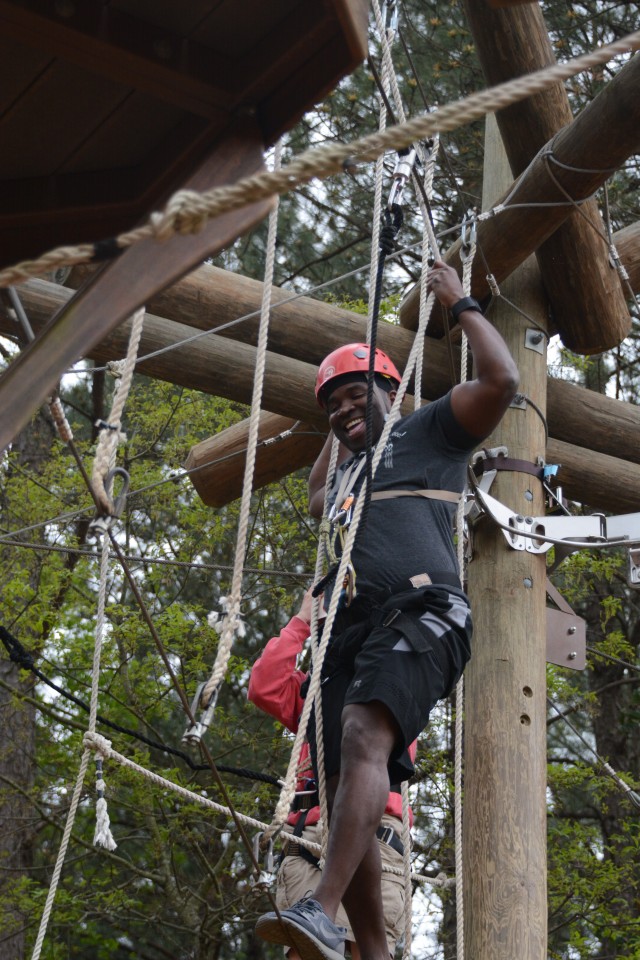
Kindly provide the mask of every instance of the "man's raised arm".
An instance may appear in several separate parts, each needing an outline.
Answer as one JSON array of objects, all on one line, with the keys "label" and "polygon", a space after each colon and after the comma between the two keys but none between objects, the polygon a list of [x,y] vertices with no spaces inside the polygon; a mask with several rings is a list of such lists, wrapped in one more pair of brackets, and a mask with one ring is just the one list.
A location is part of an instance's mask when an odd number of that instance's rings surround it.
[{"label": "man's raised arm", "polygon": [[474,362],[474,379],[453,387],[451,403],[453,412],[457,420],[469,434],[480,439],[486,437],[497,425],[516,394],[519,381],[518,369],[501,335],[484,317],[475,301],[464,296],[460,280],[454,268],[436,260],[428,275],[428,285],[443,306],[450,310],[468,339]]}]

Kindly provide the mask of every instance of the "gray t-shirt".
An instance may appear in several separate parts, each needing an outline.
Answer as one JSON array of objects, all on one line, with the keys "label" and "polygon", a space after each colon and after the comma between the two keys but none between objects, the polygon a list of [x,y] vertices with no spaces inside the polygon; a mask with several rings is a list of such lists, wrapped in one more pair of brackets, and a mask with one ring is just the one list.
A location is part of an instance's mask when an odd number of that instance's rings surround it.
[{"label": "gray t-shirt", "polygon": [[[387,589],[418,574],[444,572],[457,575],[459,571],[453,535],[453,522],[456,506],[452,503],[415,497],[399,497],[370,502],[365,526],[358,534],[351,559],[356,575],[356,588],[358,593]],[[390,490],[432,489],[462,492],[465,486],[467,466],[470,454],[479,441],[463,429],[452,414],[450,394],[397,421],[392,430],[373,480],[373,491]],[[330,496],[330,507],[336,497],[342,475],[355,458],[351,458],[339,466]],[[364,482],[364,468],[357,486]]]}]

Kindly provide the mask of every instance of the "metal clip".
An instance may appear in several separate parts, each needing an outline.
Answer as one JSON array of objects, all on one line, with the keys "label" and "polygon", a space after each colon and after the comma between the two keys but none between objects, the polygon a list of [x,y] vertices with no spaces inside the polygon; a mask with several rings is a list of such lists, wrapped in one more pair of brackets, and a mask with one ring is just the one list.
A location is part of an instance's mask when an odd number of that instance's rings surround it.
[{"label": "metal clip", "polygon": [[265,848],[263,845],[264,832],[260,831],[255,836],[253,842],[253,855],[255,860],[259,865],[261,855],[264,855],[264,867],[267,872],[272,873],[274,869],[273,839],[269,838]]},{"label": "metal clip", "polygon": [[397,32],[399,15],[396,0],[387,0],[384,6],[382,14],[382,21],[387,32],[387,36],[393,38]]},{"label": "metal clip", "polygon": [[113,501],[113,505],[111,513],[98,515],[90,522],[90,530],[95,533],[104,534],[110,530],[114,519],[120,518],[124,509],[130,485],[130,477],[127,471],[123,468],[117,467],[108,472],[105,478],[104,485],[105,490],[110,490],[116,477],[122,478],[122,487],[119,494]]},{"label": "metal clip", "polygon": [[387,206],[390,211],[393,206],[399,206],[402,202],[402,196],[405,184],[411,175],[416,156],[416,151],[414,147],[409,150],[400,154],[399,151],[393,176],[394,178],[389,197]]},{"label": "metal clip", "polygon": [[463,262],[467,260],[471,251],[471,247],[476,243],[477,229],[477,225],[476,212],[474,208],[469,208],[462,222],[461,229],[461,242],[460,257]]},{"label": "metal clip", "polygon": [[[209,727],[212,720],[220,689],[219,685],[214,691],[207,706],[203,711],[200,720],[193,723],[188,726],[182,738],[182,742],[188,744],[198,744],[202,739]],[[195,716],[200,709],[200,701],[202,693],[207,683],[202,681],[196,688],[196,692],[191,705],[191,715]]]}]

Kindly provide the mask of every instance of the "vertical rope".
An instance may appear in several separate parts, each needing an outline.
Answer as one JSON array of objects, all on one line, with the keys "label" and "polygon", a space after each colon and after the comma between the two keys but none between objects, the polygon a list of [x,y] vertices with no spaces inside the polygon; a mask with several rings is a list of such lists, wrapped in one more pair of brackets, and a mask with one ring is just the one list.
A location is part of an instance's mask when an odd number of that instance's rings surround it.
[{"label": "vertical rope", "polygon": [[[110,494],[105,488],[105,479],[115,460],[117,446],[121,435],[121,418],[132,381],[145,313],[144,307],[134,313],[128,348],[121,379],[115,392],[108,429],[102,432],[94,460],[92,482],[97,497],[108,514],[112,514],[113,506]],[[78,775],[45,905],[31,960],[39,958],[64,863],[88,765],[90,751],[85,748],[82,755]],[[88,732],[94,735],[96,726],[101,654],[104,633],[109,551],[109,534],[105,530],[102,537],[99,588],[95,630]],[[97,768],[97,786],[98,792],[97,817],[94,841],[111,850],[117,846],[111,834],[104,791],[105,785],[102,776],[102,760]],[[50,400],[50,408],[60,435],[68,443],[73,437],[58,398]]]},{"label": "vertical rope", "polygon": [[106,515],[112,515],[113,505],[110,492],[105,487],[105,480],[115,461],[116,451],[122,435],[121,426],[121,417],[129,392],[135,367],[138,349],[146,311],[142,306],[133,316],[130,336],[127,353],[123,366],[122,373],[115,390],[109,422],[97,424],[102,427],[94,460],[91,482],[96,496]]},{"label": "vertical rope", "polygon": [[[324,755],[324,734],[322,706],[322,698],[321,693],[314,701],[314,711],[316,727],[317,775],[317,781],[320,806],[320,817],[322,825],[320,841],[321,845],[320,860],[320,867],[324,865],[328,843],[328,801],[327,797]],[[332,485],[332,479],[335,475],[339,445],[338,438],[334,434],[327,472],[323,509],[323,519],[326,517],[329,493]],[[318,633],[318,614],[320,601],[319,597],[312,610],[312,638],[311,643],[313,668],[321,671],[321,664],[315,664],[316,644]],[[325,541],[321,538],[316,557],[316,565],[314,582],[318,582],[322,573],[325,557]]]},{"label": "vertical rope", "polygon": [[79,802],[90,755],[90,751],[84,749],[63,835],[52,877],[37,937],[32,954],[31,960],[38,960],[40,955],[61,873],[64,862],[69,841]]},{"label": "vertical rope", "polygon": [[401,785],[402,807],[402,838],[404,850],[403,857],[405,898],[404,907],[405,932],[403,954],[403,960],[407,960],[411,957],[412,937],[412,893],[411,870],[411,840],[409,810],[409,794],[408,781],[403,781]]},{"label": "vertical rope", "polygon": [[[201,701],[205,707],[223,681],[232,649],[234,634],[243,627],[240,615],[241,592],[245,552],[247,542],[251,502],[266,358],[275,257],[279,202],[277,200],[269,216],[261,314],[251,409],[242,495],[230,594],[226,599],[226,610],[216,657],[211,675],[202,692]],[[279,169],[282,155],[282,138],[276,145],[274,153],[274,169]]]},{"label": "vertical rope", "polygon": [[[89,761],[90,751],[85,749],[82,755],[79,771],[64,831],[41,920],[38,934],[32,955],[32,960],[38,960],[46,932],[65,858]],[[96,622],[89,720],[88,730],[94,734],[96,723],[100,656],[103,636],[108,556],[108,534],[104,533],[103,537],[100,576],[100,584]]]},{"label": "vertical rope", "polygon": [[[461,676],[456,687],[455,706],[455,728],[454,801],[455,869],[456,891],[456,914],[457,960],[464,960],[465,943],[464,938],[464,905],[462,779],[463,725],[464,697],[464,676]],[[464,498],[460,499],[456,517],[457,539],[457,556],[462,582],[464,567]],[[465,296],[470,294],[472,265],[476,247],[473,240],[462,254],[463,268],[462,285]],[[460,382],[465,382],[467,378],[468,346],[467,337],[463,333],[461,343]]]},{"label": "vertical rope", "polygon": [[[373,215],[371,246],[371,258],[368,287],[370,291],[374,289],[380,253],[380,239],[382,204],[382,192],[384,168],[384,152],[376,158],[374,173],[374,192]],[[374,307],[374,299],[370,295],[368,304],[366,342],[371,343]],[[379,93],[379,117],[378,129],[381,133],[386,129],[387,113],[383,95]],[[382,66],[381,77],[381,84],[386,94],[389,88],[387,65],[385,61]],[[378,23],[378,28],[381,32],[381,40],[386,37],[386,28]]]}]

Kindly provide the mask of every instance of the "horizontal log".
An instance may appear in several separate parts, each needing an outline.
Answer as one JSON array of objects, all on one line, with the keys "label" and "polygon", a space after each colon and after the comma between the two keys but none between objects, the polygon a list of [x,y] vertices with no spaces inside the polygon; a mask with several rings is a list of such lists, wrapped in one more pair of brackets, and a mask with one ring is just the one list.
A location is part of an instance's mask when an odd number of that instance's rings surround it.
[{"label": "horizontal log", "polygon": [[[254,347],[211,334],[195,342],[184,344],[145,361],[145,354],[175,345],[194,335],[194,328],[147,314],[142,335],[138,372],[243,403],[250,402],[256,352]],[[626,490],[627,463],[640,464],[640,408],[553,378],[548,379],[548,420],[551,438],[572,446],[578,438],[580,447],[609,456],[616,465],[608,480],[608,499],[591,505],[604,509],[619,509],[606,504],[615,502],[619,484]],[[269,352],[267,358],[263,403],[265,409],[289,419],[293,413],[312,429],[326,431],[326,420],[313,395],[316,365]],[[45,281],[31,280],[17,288],[34,329],[45,323],[52,310],[68,299],[72,293],[65,288]],[[125,356],[130,326],[127,322],[112,332],[106,340],[92,349],[91,356],[100,363]],[[425,370],[447,367],[446,345],[434,342],[429,344]],[[15,333],[16,324],[4,308],[0,310],[0,333]],[[397,334],[399,344],[406,340],[408,332],[391,326],[387,333],[392,342]],[[398,355],[393,341],[389,350],[395,360]],[[445,382],[442,393],[449,387],[440,369],[440,380]],[[340,337],[331,346],[336,346],[345,339]]]},{"label": "horizontal log", "polygon": [[640,465],[558,440],[550,439],[547,445],[546,460],[550,463],[560,464],[557,480],[566,498],[588,506],[594,511],[606,511],[612,513],[640,512]]},{"label": "horizontal log", "polygon": [[[546,455],[547,462],[559,465],[557,482],[566,498],[589,506],[593,509],[617,513],[640,511],[640,466],[575,445],[551,438],[547,444]],[[212,506],[221,507],[242,495],[244,459],[249,433],[249,420],[244,420],[194,447],[185,465],[188,469],[199,468],[191,478],[203,502]],[[326,437],[309,424],[299,423],[294,433],[270,447],[261,446],[257,452],[253,488],[257,489],[314,463]],[[291,430],[291,419],[262,414],[268,418],[267,435],[276,436],[281,432]]]},{"label": "horizontal log", "polygon": [[[185,469],[190,471],[190,478],[204,504],[219,508],[240,496],[242,492],[249,432],[249,419],[230,427],[194,446],[185,463]],[[298,467],[290,467],[292,462],[300,461],[302,465],[313,463],[324,445],[326,435],[310,425],[263,411],[261,411],[252,489],[259,489],[288,475]]]},{"label": "horizontal log", "polygon": [[[567,169],[553,164],[553,177],[574,200],[580,201],[592,195],[610,175],[610,168],[617,168],[629,157],[640,150],[640,99],[637,94],[640,77],[640,56],[636,55],[619,72],[593,101],[579,115],[572,124],[558,133],[550,147],[556,160],[566,165]],[[503,200],[511,194],[510,204],[525,204],[523,208],[508,208],[478,225],[477,240],[487,259],[477,256],[474,261],[471,282],[473,295],[480,300],[488,295],[487,266],[499,283],[532,253],[539,248],[571,213],[571,206],[540,207],[535,204],[562,202],[567,199],[551,177],[546,158],[540,153],[518,180],[515,191],[508,191]],[[554,309],[554,320],[567,346],[579,352],[598,352],[616,345],[599,336],[596,322],[593,339],[587,345],[574,340],[575,330],[565,330],[561,312]],[[415,286],[405,298],[400,310],[400,323],[410,329],[417,328],[419,292]],[[593,329],[590,303],[582,300],[579,289],[575,293],[582,318]],[[445,260],[460,269],[459,240],[447,252]],[[585,168],[585,157],[590,165]],[[543,277],[548,287],[548,278]]]},{"label": "horizontal log", "polygon": [[[207,264],[152,298],[146,306],[150,313],[204,330],[230,325],[219,335],[253,345],[257,344],[263,283]],[[269,348],[274,352],[317,364],[339,343],[364,339],[367,325],[363,317],[353,312],[310,297],[296,295],[274,286],[272,290],[272,307],[269,332]],[[428,400],[440,396],[452,381],[448,359],[439,346],[428,341],[423,377],[424,395]],[[640,221],[615,234],[613,239],[634,291],[640,294]],[[413,338],[411,332],[390,324],[380,324],[378,342],[400,365],[406,361]],[[66,284],[77,290],[95,271],[94,267],[80,267],[73,270]],[[435,363],[428,362],[432,350],[436,359]],[[48,309],[44,302],[34,309]]]}]

